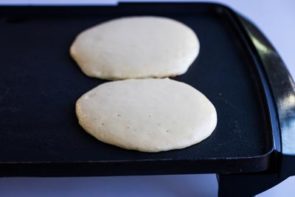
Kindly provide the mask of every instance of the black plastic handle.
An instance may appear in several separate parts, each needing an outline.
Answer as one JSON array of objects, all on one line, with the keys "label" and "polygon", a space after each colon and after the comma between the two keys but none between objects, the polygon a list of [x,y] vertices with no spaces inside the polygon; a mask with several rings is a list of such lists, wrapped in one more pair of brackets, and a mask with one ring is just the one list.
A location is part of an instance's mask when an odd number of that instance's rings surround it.
[{"label": "black plastic handle", "polygon": [[286,176],[291,176],[289,175],[295,174],[295,84],[289,72],[281,58],[277,52],[271,44],[255,25],[243,17],[240,16],[239,19],[246,31],[253,44],[256,49],[259,56],[263,64],[265,73],[266,73],[270,86],[273,97],[275,101],[276,106],[279,119],[279,123],[281,134],[282,161],[281,165],[282,169],[282,173]]}]

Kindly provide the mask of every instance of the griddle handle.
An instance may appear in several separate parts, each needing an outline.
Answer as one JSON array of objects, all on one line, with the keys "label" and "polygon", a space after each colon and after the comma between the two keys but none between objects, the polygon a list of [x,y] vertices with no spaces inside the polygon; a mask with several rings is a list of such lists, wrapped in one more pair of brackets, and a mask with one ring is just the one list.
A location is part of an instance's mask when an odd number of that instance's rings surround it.
[{"label": "griddle handle", "polygon": [[285,175],[295,175],[295,84],[289,72],[284,63],[277,52],[271,44],[261,32],[249,21],[243,17],[240,16],[239,18],[248,36],[252,42],[260,58],[264,68],[263,68],[268,80],[272,94],[276,105],[279,122],[281,141],[281,145],[282,167]]}]

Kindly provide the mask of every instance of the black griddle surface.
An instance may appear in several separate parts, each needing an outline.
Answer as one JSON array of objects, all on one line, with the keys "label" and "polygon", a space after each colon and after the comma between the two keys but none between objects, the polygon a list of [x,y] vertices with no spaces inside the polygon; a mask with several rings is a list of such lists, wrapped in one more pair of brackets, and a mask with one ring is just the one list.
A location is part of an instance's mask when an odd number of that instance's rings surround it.
[{"label": "black griddle surface", "polygon": [[[0,108],[0,174],[31,175],[82,175],[151,174],[193,172],[205,172],[256,171],[265,169],[268,165],[267,155],[273,150],[271,125],[263,88],[257,70],[259,64],[249,49],[231,18],[230,14],[225,8],[208,4],[149,5],[145,4],[121,5],[115,7],[48,7],[38,8],[30,7],[0,8]],[[87,28],[108,20],[129,15],[152,15],[165,16],[178,20],[191,27],[197,34],[200,41],[200,54],[187,73],[174,79],[190,84],[206,95],[216,107],[218,118],[218,124],[213,134],[205,141],[185,149],[158,153],[144,153],[126,150],[102,143],[90,136],[79,126],[75,113],[75,102],[84,93],[105,81],[85,76],[69,55],[69,48],[76,35]],[[116,166],[118,170],[111,169]]]}]

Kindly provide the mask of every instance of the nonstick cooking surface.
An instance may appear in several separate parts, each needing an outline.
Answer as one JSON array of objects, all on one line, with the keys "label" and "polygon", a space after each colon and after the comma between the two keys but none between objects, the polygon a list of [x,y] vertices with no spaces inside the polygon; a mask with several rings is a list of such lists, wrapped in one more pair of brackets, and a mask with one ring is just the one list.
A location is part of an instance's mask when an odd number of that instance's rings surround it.
[{"label": "nonstick cooking surface", "polygon": [[[266,155],[273,150],[272,131],[264,89],[261,84],[263,78],[258,75],[257,69],[259,62],[249,49],[238,28],[231,19],[231,15],[225,8],[209,4],[160,4],[156,5],[148,4],[129,4],[115,7],[22,7],[0,8],[0,69],[0,163],[7,168],[12,165],[27,165],[40,164],[46,168],[50,169],[50,164],[55,165],[61,164],[66,172],[70,165],[80,164],[87,168],[87,163],[95,174],[137,174],[164,173],[167,163],[167,168],[174,172],[191,171],[201,172],[230,171],[253,171],[265,169],[267,165]],[[206,95],[215,106],[218,114],[218,124],[213,134],[205,141],[185,149],[158,153],[144,153],[126,150],[102,143],[89,135],[79,126],[75,113],[75,102],[81,95],[105,81],[88,77],[82,73],[77,65],[69,55],[69,48],[75,37],[82,31],[89,27],[111,19],[130,15],[152,15],[165,16],[178,20],[191,27],[197,34],[200,41],[200,54],[186,74],[180,76],[175,79],[192,85]],[[114,166],[125,171],[116,171],[110,172],[109,166]],[[188,165],[190,169],[176,170],[176,166]],[[147,171],[152,165],[153,171]],[[132,171],[131,166],[137,170]],[[241,165],[236,162],[241,161]]]}]

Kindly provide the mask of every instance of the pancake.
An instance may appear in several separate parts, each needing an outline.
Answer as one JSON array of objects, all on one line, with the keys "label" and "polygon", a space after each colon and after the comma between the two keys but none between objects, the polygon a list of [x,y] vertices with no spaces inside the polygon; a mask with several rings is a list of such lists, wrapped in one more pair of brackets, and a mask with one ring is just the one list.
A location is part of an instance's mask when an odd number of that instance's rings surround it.
[{"label": "pancake", "polygon": [[70,48],[70,54],[80,67],[85,74],[91,77],[113,80],[119,79],[142,78],[147,78],[152,77],[159,78],[179,75],[185,73],[196,58],[199,52],[199,41],[194,31],[182,23],[172,19],[161,17],[145,16],[139,17],[126,17],[113,20],[99,24],[84,31],[77,36]]},{"label": "pancake", "polygon": [[211,135],[217,124],[217,113],[212,103],[200,92],[194,88],[184,83],[169,79],[130,79],[120,81],[108,82],[98,86],[81,96],[76,103],[76,112],[80,125],[90,134],[102,142],[114,145],[122,148],[146,152],[157,152],[184,148],[200,142]]}]

